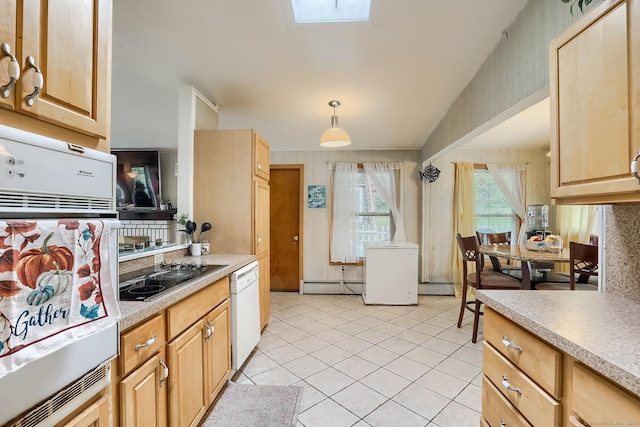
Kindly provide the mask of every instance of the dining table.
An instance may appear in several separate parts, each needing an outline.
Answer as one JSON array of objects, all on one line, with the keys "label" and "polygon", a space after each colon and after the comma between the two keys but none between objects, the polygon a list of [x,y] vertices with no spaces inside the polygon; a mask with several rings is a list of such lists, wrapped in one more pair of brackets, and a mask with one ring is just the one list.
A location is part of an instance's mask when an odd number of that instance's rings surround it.
[{"label": "dining table", "polygon": [[[532,279],[532,271],[530,263],[570,263],[570,257],[569,249],[565,248],[559,252],[553,252],[545,250],[537,250],[527,249],[525,245],[479,245],[479,252],[487,256],[516,261],[519,261],[521,265],[521,273],[522,289],[531,289],[536,282],[548,281],[547,274],[542,274],[538,277]],[[567,275],[566,281],[570,280]]]}]

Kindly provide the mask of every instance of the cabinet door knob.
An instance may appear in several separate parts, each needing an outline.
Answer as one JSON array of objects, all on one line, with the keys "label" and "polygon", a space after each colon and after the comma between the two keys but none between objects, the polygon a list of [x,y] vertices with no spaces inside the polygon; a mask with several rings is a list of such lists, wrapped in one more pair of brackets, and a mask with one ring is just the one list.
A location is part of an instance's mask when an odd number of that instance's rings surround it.
[{"label": "cabinet door knob", "polygon": [[586,425],[579,420],[575,415],[570,415],[569,418],[569,420],[574,426],[579,427],[586,427]]},{"label": "cabinet door knob", "polygon": [[257,166],[258,170],[261,170],[261,163],[259,162],[257,162]]},{"label": "cabinet door knob", "polygon": [[18,62],[15,56],[11,54],[10,46],[6,43],[2,43],[0,46],[0,50],[4,56],[8,56],[10,59],[8,66],[8,74],[11,80],[5,85],[0,88],[0,95],[5,99],[9,97],[12,89],[15,85],[20,76],[20,67]]},{"label": "cabinet door knob", "polygon": [[156,336],[154,333],[145,343],[136,345],[134,349],[136,350],[134,351],[138,351],[146,347],[148,347],[150,346],[155,342]]},{"label": "cabinet door knob", "polygon": [[26,96],[26,104],[29,106],[33,106],[37,97],[40,92],[42,88],[44,83],[43,76],[39,68],[35,64],[35,59],[31,56],[27,56],[27,62],[28,68],[33,68],[35,72],[33,78],[34,91]]}]

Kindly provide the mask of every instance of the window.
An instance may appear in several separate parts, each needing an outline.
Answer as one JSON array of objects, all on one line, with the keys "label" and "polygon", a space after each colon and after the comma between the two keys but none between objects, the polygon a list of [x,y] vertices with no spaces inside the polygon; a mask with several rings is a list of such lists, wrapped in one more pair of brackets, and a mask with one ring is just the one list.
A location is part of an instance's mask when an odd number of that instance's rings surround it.
[{"label": "window", "polygon": [[[357,222],[356,236],[357,252],[358,258],[365,258],[364,243],[372,241],[378,241],[391,240],[393,223],[392,218],[391,211],[371,182],[368,178],[363,168],[359,166],[358,171],[357,204],[356,208]],[[387,183],[392,179],[389,175]]]},{"label": "window", "polygon": [[291,0],[295,22],[299,23],[336,22],[363,21],[368,21],[370,16],[370,6],[371,0]]},{"label": "window", "polygon": [[[365,246],[366,242],[391,240],[396,230],[392,215],[399,210],[394,206],[391,210],[388,203],[396,203],[401,165],[379,163],[368,165],[369,173],[365,169],[364,165],[352,163],[338,163],[334,165],[332,185],[332,216],[330,246],[330,262],[340,264],[355,264],[365,258]],[[376,185],[382,188],[381,193],[377,190]]]},{"label": "window", "polygon": [[481,232],[502,232],[512,230],[514,217],[514,213],[508,202],[490,174],[487,169],[480,167],[476,167],[474,174],[475,195],[476,207],[476,229]]}]

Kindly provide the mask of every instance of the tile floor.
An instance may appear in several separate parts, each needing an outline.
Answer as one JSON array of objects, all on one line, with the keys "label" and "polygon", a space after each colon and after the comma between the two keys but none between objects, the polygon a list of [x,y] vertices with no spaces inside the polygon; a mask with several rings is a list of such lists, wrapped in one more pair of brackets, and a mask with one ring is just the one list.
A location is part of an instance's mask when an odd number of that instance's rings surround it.
[{"label": "tile floor", "polygon": [[301,295],[297,293],[271,292],[271,319],[256,350],[234,378],[239,383],[305,386],[297,427],[398,426],[462,427],[479,425],[481,405],[482,334],[476,344],[471,343],[472,318],[469,311],[461,329],[456,327],[460,301],[454,297],[420,296],[418,306],[365,306],[360,296],[338,295]]}]

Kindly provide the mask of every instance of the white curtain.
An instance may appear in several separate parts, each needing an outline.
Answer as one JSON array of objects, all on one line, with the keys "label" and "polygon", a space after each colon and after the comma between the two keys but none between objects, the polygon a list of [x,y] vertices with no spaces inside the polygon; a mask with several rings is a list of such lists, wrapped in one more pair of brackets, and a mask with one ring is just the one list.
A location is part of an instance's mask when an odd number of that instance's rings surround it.
[{"label": "white curtain", "polygon": [[[453,272],[454,292],[457,297],[461,297],[463,278],[462,255],[456,239],[456,234],[460,233],[462,237],[473,236],[476,231],[476,209],[475,198],[474,167],[474,163],[455,163],[455,170],[454,195],[454,232],[452,237],[454,241],[453,248]],[[471,269],[468,273],[475,272],[475,266],[469,265]],[[475,294],[472,292],[468,296],[471,300]]]},{"label": "white curtain", "polygon": [[357,188],[359,176],[357,163],[335,163],[335,167],[333,189],[333,225],[332,229],[330,257],[331,262],[348,263],[358,263],[356,234],[358,221],[357,213],[357,192],[353,190]]},{"label": "white curtain", "polygon": [[512,245],[525,243],[525,239],[527,228],[526,220],[527,216],[525,196],[525,164],[487,164],[487,169],[515,213],[520,219],[520,221],[514,221],[512,225],[512,235],[517,237],[517,239],[512,239]]},{"label": "white curtain", "polygon": [[[397,188],[396,170],[401,178],[402,174],[402,163],[398,162],[390,163],[362,163],[368,178],[377,190],[379,194],[391,211],[395,228],[395,232],[392,241],[399,242],[407,241],[404,227],[403,211],[398,194]],[[399,189],[401,195],[403,190]]]}]

